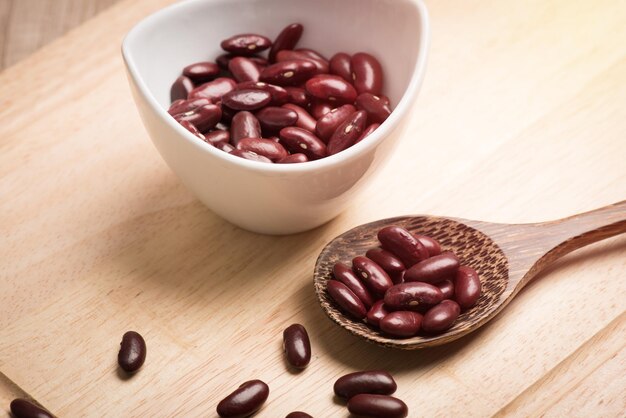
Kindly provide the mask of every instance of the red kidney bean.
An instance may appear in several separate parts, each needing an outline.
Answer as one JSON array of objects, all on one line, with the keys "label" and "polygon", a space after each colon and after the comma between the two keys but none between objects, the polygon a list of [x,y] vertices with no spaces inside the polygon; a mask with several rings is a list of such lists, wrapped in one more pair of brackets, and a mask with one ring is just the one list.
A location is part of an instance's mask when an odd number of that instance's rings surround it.
[{"label": "red kidney bean", "polygon": [[220,417],[227,418],[241,418],[249,416],[260,409],[267,399],[269,395],[269,388],[267,384],[260,380],[253,380],[245,382],[241,385],[224,399],[220,401],[217,407],[217,412]]},{"label": "red kidney bean", "polygon": [[372,260],[388,273],[394,284],[400,283],[403,276],[402,274],[405,270],[405,266],[400,259],[391,253],[383,249],[377,248],[367,250],[366,256]]},{"label": "red kidney bean", "polygon": [[454,296],[454,284],[452,280],[446,279],[436,284],[437,287],[442,291],[443,297],[444,300],[448,299],[452,299]]},{"label": "red kidney bean", "polygon": [[293,60],[275,63],[263,69],[260,75],[260,80],[265,82],[282,86],[295,86],[304,82],[314,75],[317,69],[317,67],[311,62],[307,60]]},{"label": "red kidney bean", "polygon": [[263,36],[255,34],[239,34],[241,35],[236,35],[222,41],[220,45],[222,49],[235,55],[249,56],[270,48],[272,43],[269,39]]},{"label": "red kidney bean", "polygon": [[425,247],[408,231],[398,226],[390,226],[382,229],[378,232],[378,238],[383,248],[394,254],[400,258],[407,268],[423,260],[428,258],[429,254]]},{"label": "red kidney bean", "polygon": [[368,136],[377,129],[380,125],[379,123],[373,123],[375,124],[370,124],[363,132],[360,137],[359,137],[355,143],[357,143],[361,141]]},{"label": "red kidney bean", "polygon": [[341,309],[355,318],[361,320],[365,318],[367,311],[362,301],[344,284],[335,280],[328,280],[327,285],[327,290],[330,297],[339,305]]},{"label": "red kidney bean", "polygon": [[184,67],[183,71],[183,75],[186,76],[196,83],[200,83],[204,82],[209,81],[214,78],[219,74],[220,70],[219,66],[212,62],[198,62]]},{"label": "red kidney bean", "polygon": [[234,115],[231,122],[230,131],[230,141],[235,147],[241,138],[261,138],[261,128],[258,120],[252,113],[245,111],[241,111]]},{"label": "red kidney bean", "polygon": [[284,330],[283,335],[283,345],[287,361],[292,366],[299,369],[303,369],[309,364],[311,357],[311,347],[308,334],[304,326],[297,324],[293,324]]},{"label": "red kidney bean", "polygon": [[232,155],[243,158],[248,160],[266,163],[273,163],[270,159],[266,157],[251,151],[243,150],[239,149],[235,149],[229,152]]},{"label": "red kidney bean", "polygon": [[118,355],[118,363],[121,368],[128,373],[134,373],[144,364],[146,356],[146,344],[143,338],[139,333],[133,331],[129,331],[124,334],[120,345],[120,349]]},{"label": "red kidney bean", "polygon": [[380,320],[379,326],[382,331],[394,337],[407,338],[415,336],[420,330],[422,319],[422,315],[416,312],[410,311],[398,311],[390,313]]},{"label": "red kidney bean", "polygon": [[269,65],[269,61],[265,58],[258,56],[250,56],[249,59],[256,64],[259,68],[260,69]]},{"label": "red kidney bean", "polygon": [[306,82],[305,87],[308,93],[312,96],[323,100],[341,104],[346,103],[353,103],[357,96],[357,92],[353,86],[338,76],[325,74],[313,77]]},{"label": "red kidney bean", "polygon": [[282,87],[262,82],[247,81],[238,84],[236,89],[253,89],[266,91],[271,94],[271,100],[269,104],[273,106],[279,106],[288,102],[289,98],[289,95],[286,89]]},{"label": "red kidney bean", "polygon": [[344,399],[349,399],[359,394],[370,394],[391,395],[396,391],[397,385],[391,374],[382,370],[372,370],[349,373],[339,378],[334,385],[334,391],[337,396]]},{"label": "red kidney bean", "polygon": [[430,237],[423,235],[414,234],[415,238],[419,240],[428,251],[429,256],[432,257],[441,254],[441,247],[438,241]]},{"label": "red kidney bean", "polygon": [[182,120],[178,123],[190,132],[196,136],[204,140],[205,136],[190,122],[186,120]]},{"label": "red kidney bean", "polygon": [[272,161],[276,161],[286,157],[288,153],[282,145],[271,140],[258,138],[243,138],[239,140],[236,148],[240,150],[253,152],[261,156],[266,157]]},{"label": "red kidney bean", "polygon": [[390,313],[385,307],[383,300],[377,300],[372,306],[369,310],[367,314],[366,319],[367,323],[374,326],[378,328],[380,325],[380,320]]},{"label": "red kidney bean", "polygon": [[295,411],[288,414],[285,418],[313,418],[312,416],[304,412],[299,411]]},{"label": "red kidney bean", "polygon": [[230,60],[228,66],[229,70],[233,75],[233,76],[239,83],[249,81],[256,82],[259,80],[260,72],[259,67],[251,59],[244,57],[235,57]]},{"label": "red kidney bean", "polygon": [[170,107],[168,111],[169,115],[175,116],[179,114],[188,112],[205,105],[211,104],[211,100],[204,98],[195,98],[197,99],[183,100],[178,100],[173,103]]},{"label": "red kidney bean", "polygon": [[328,154],[324,143],[312,133],[304,129],[296,127],[288,127],[280,130],[279,135],[282,144],[292,153],[303,153],[311,160],[319,159],[324,157]]},{"label": "red kidney bean", "polygon": [[298,114],[293,110],[288,108],[268,106],[260,110],[255,114],[260,123],[263,131],[267,134],[275,133],[286,127],[295,125],[298,119]]},{"label": "red kidney bean", "polygon": [[382,93],[383,80],[383,73],[381,65],[376,58],[369,54],[365,53],[357,53],[352,56],[351,63],[352,77],[354,81],[354,86],[359,94],[364,93],[371,93],[375,95],[378,95]]},{"label": "red kidney bean", "polygon": [[285,157],[276,163],[283,164],[300,163],[309,161],[305,154],[299,153],[295,153],[297,154],[292,154]]},{"label": "red kidney bean", "polygon": [[304,107],[308,106],[311,100],[308,94],[305,89],[297,87],[284,87],[288,94],[288,102],[299,106]]},{"label": "red kidney bean", "polygon": [[365,111],[357,111],[344,121],[336,130],[328,141],[328,151],[329,155],[333,155],[346,149],[353,145],[361,135],[367,124],[367,115]]},{"label": "red kidney bean", "polygon": [[455,301],[449,300],[443,300],[443,301],[430,309],[424,314],[422,322],[422,330],[426,332],[433,333],[442,332],[450,328],[458,317],[460,313],[460,307]]},{"label": "red kidney bean", "polygon": [[354,114],[356,110],[354,106],[350,104],[347,104],[333,109],[320,118],[319,117],[316,126],[316,133],[322,140],[327,142],[340,125],[344,123],[350,116]]},{"label": "red kidney bean", "polygon": [[321,118],[335,108],[332,104],[323,101],[317,100],[313,100],[310,105],[310,113],[316,120]]},{"label": "red kidney bean", "polygon": [[300,128],[304,129],[312,133],[315,133],[316,121],[305,109],[297,105],[290,103],[288,103],[281,106],[295,111],[298,115],[298,119],[296,122],[296,126]]},{"label": "red kidney bean", "polygon": [[212,81],[202,84],[191,91],[189,95],[189,99],[202,97],[207,98],[214,102],[220,100],[223,95],[235,89],[237,83],[232,78],[221,77]]},{"label": "red kidney bean", "polygon": [[222,104],[221,100],[220,102],[216,103],[221,106],[222,110],[222,117],[220,123],[227,124],[233,123],[232,122],[232,120],[234,116],[238,111],[230,108],[226,105],[222,105]]},{"label": "red kidney bean", "polygon": [[366,111],[368,115],[368,121],[375,123],[382,123],[388,118],[391,113],[389,105],[384,103],[384,101],[377,96],[370,93],[363,93],[356,97],[355,105],[357,109]]},{"label": "red kidney bean", "polygon": [[222,151],[229,153],[230,153],[235,150],[235,147],[229,143],[219,143],[214,146]]},{"label": "red kidney bean", "polygon": [[477,272],[469,266],[460,266],[455,279],[455,299],[462,309],[467,309],[473,307],[479,299],[481,292],[481,283]]},{"label": "red kidney bean", "polygon": [[353,82],[351,66],[351,55],[341,52],[334,55],[331,59],[329,65],[329,69],[330,73],[341,77],[348,82],[352,83]]},{"label": "red kidney bean", "polygon": [[267,105],[271,100],[271,94],[267,91],[252,89],[244,89],[240,90],[235,90],[225,94],[222,98],[222,103],[232,109],[237,110],[252,110],[259,109]]},{"label": "red kidney bean", "polygon": [[25,399],[21,398],[18,398],[11,401],[10,406],[11,413],[14,418],[54,418],[54,416],[46,410],[35,404]]},{"label": "red kidney bean", "polygon": [[327,74],[329,69],[327,61],[314,58],[305,53],[296,51],[287,50],[283,50],[278,53],[276,59],[277,62],[289,61],[294,60],[305,60],[310,62],[314,64],[316,68],[315,74]]},{"label": "red kidney bean", "polygon": [[234,55],[226,53],[218,56],[215,60],[215,61],[221,70],[225,71],[229,71],[228,65],[230,61],[234,56]]},{"label": "red kidney bean", "polygon": [[459,267],[460,263],[458,257],[453,253],[448,251],[436,256],[431,257],[420,262],[407,269],[404,277],[405,281],[416,281],[430,283],[437,283],[443,280],[454,276]]},{"label": "red kidney bean", "polygon": [[197,108],[188,112],[176,115],[175,118],[178,122],[187,121],[191,123],[201,132],[205,132],[213,128],[220,120],[222,116],[222,112],[220,107],[213,104],[209,104]]},{"label": "red kidney bean", "polygon": [[304,54],[310,58],[319,60],[324,61],[328,63],[328,59],[320,53],[312,49],[308,48],[299,48],[294,51]]},{"label": "red kidney bean", "polygon": [[394,397],[384,395],[366,394],[359,394],[349,400],[347,406],[350,413],[359,416],[374,418],[404,418],[408,416],[408,406],[402,401]]},{"label": "red kidney bean", "polygon": [[361,256],[357,256],[352,261],[352,269],[357,275],[374,294],[383,296],[388,289],[393,286],[393,282],[387,273],[377,264],[368,258]]},{"label": "red kidney bean", "polygon": [[365,286],[351,269],[347,266],[341,263],[336,263],[333,268],[333,277],[347,286],[363,303],[366,309],[368,309],[373,305],[374,301],[370,293]]},{"label": "red kidney bean", "polygon": [[285,27],[279,34],[274,41],[270,50],[269,55],[269,59],[272,63],[276,61],[276,57],[278,53],[283,50],[292,50],[296,46],[302,35],[303,31],[303,26],[298,23],[294,23]]},{"label": "red kidney bean", "polygon": [[179,76],[172,85],[170,91],[170,101],[173,102],[177,100],[183,99],[187,99],[190,94],[194,88],[194,84],[192,80],[185,76]]},{"label": "red kidney bean", "polygon": [[395,285],[388,289],[384,297],[384,302],[387,309],[394,310],[415,310],[430,307],[437,304],[443,300],[443,294],[439,288],[428,283],[416,282],[407,282]]},{"label": "red kidney bean", "polygon": [[216,130],[211,132],[207,132],[204,136],[204,141],[212,145],[216,146],[220,143],[228,143],[230,139],[230,135],[228,131]]}]

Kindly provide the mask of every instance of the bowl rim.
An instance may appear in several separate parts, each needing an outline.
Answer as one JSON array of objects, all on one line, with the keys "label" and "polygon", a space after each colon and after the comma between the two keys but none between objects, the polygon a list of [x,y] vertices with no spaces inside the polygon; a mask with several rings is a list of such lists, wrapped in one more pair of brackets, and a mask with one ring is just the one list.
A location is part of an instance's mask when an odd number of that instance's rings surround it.
[{"label": "bowl rim", "polygon": [[428,12],[423,0],[403,0],[413,5],[417,9],[420,26],[418,52],[409,83],[403,95],[389,117],[370,135],[358,143],[339,153],[320,159],[302,163],[284,164],[272,164],[250,160],[235,156],[220,150],[202,140],[177,123],[158,102],[147,86],[137,67],[132,50],[132,45],[141,32],[179,9],[189,7],[207,5],[212,3],[205,0],[184,0],[163,8],[145,17],[133,26],[123,39],[121,49],[124,62],[128,73],[134,82],[138,91],[143,97],[156,115],[199,151],[210,154],[229,164],[235,165],[248,170],[267,173],[304,173],[336,166],[355,159],[375,148],[395,129],[400,125],[401,119],[407,115],[411,106],[416,99],[425,74],[430,42],[430,22]]}]

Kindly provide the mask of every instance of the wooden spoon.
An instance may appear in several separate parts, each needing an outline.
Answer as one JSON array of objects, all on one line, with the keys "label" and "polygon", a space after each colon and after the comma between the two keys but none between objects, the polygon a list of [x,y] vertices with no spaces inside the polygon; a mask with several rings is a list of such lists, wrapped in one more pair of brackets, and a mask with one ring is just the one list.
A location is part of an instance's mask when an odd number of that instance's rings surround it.
[{"label": "wooden spoon", "polygon": [[[317,260],[314,275],[315,289],[322,308],[332,320],[352,333],[382,346],[406,349],[416,349],[440,345],[457,339],[475,330],[496,316],[515,296],[519,291],[547,266],[565,254],[595,242],[626,232],[626,200],[622,202],[589,212],[550,222],[527,224],[500,224],[469,220],[429,216],[410,216],[385,219],[358,226],[337,237],[325,246]],[[406,339],[390,338],[364,323],[352,319],[338,310],[326,291],[327,280],[331,279],[334,264],[340,262],[350,265],[353,258],[359,255],[364,255],[367,250],[378,246],[377,230],[390,225],[401,226],[411,232],[431,236],[439,241],[443,249],[455,252],[463,264],[471,266],[479,273],[482,284],[482,294],[476,306],[461,314],[452,328],[444,333],[436,335],[424,335]]]}]

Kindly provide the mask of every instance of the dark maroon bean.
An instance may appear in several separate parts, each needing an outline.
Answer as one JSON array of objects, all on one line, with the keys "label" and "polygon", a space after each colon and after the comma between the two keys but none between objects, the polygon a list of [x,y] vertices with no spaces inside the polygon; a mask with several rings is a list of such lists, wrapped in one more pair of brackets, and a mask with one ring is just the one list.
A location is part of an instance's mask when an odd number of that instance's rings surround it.
[{"label": "dark maroon bean", "polygon": [[330,73],[341,77],[348,82],[352,83],[353,82],[351,66],[351,56],[345,53],[340,52],[334,55],[331,59],[329,65],[329,69]]},{"label": "dark maroon bean", "polygon": [[481,293],[481,283],[477,272],[469,266],[460,266],[455,279],[455,299],[462,309],[467,309],[473,307],[479,298]]},{"label": "dark maroon bean", "polygon": [[312,59],[321,60],[319,61],[324,61],[328,64],[328,59],[318,52],[312,49],[308,48],[299,48],[294,51],[304,54],[308,57]]},{"label": "dark maroon bean", "polygon": [[207,132],[204,136],[205,137],[204,141],[212,145],[216,146],[220,143],[228,143],[230,139],[230,135],[228,131],[216,130],[211,132]]},{"label": "dark maroon bean", "polygon": [[261,138],[261,129],[259,121],[252,113],[245,111],[241,111],[233,116],[230,128],[230,141],[235,147],[241,138]]},{"label": "dark maroon bean", "polygon": [[191,123],[201,132],[206,132],[213,128],[220,120],[222,116],[222,112],[219,106],[213,104],[209,104],[200,107],[188,112],[176,115],[175,118],[178,122],[187,121]]},{"label": "dark maroon bean", "polygon": [[300,39],[302,35],[303,31],[303,26],[298,23],[294,23],[285,27],[278,35],[274,41],[270,50],[269,55],[269,59],[272,63],[276,61],[277,53],[283,50],[292,50],[296,45]]},{"label": "dark maroon bean", "polygon": [[347,266],[341,263],[336,263],[333,268],[333,275],[335,279],[345,284],[363,303],[366,309],[368,309],[373,305],[374,301],[370,293],[365,286],[352,270]]},{"label": "dark maroon bean", "polygon": [[379,323],[379,326],[382,331],[394,337],[407,338],[415,336],[420,330],[422,319],[422,315],[416,312],[410,311],[397,311],[390,313],[381,319]]},{"label": "dark maroon bean", "polygon": [[422,322],[422,330],[426,332],[433,333],[442,332],[450,328],[458,317],[460,313],[460,307],[457,302],[450,300],[443,300],[443,301],[430,309],[424,314]]},{"label": "dark maroon bean", "polygon": [[230,153],[235,150],[235,147],[229,143],[219,143],[215,145],[216,147],[217,148],[225,152]]},{"label": "dark maroon bean", "polygon": [[121,368],[128,373],[132,373],[135,372],[144,364],[146,356],[146,344],[143,338],[139,333],[132,331],[128,331],[123,336],[118,354],[118,363]]},{"label": "dark maroon bean", "polygon": [[296,127],[288,127],[283,129],[279,132],[279,136],[283,145],[292,153],[303,153],[311,160],[321,159],[327,155],[326,147],[324,143],[312,133],[304,129]]},{"label": "dark maroon bean", "polygon": [[395,285],[387,290],[384,297],[384,302],[387,309],[394,310],[419,310],[433,306],[437,304],[443,300],[443,294],[439,288],[428,283],[416,282],[407,282]]},{"label": "dark maroon bean", "polygon": [[293,324],[284,330],[283,335],[283,346],[288,363],[292,366],[299,369],[303,369],[309,364],[311,357],[311,347],[308,334],[304,326],[297,324]]},{"label": "dark maroon bean", "polygon": [[329,295],[339,306],[342,310],[360,321],[365,318],[367,311],[363,303],[345,284],[335,280],[329,280],[327,283],[327,290]]},{"label": "dark maroon bean", "polygon": [[383,300],[379,300],[375,302],[369,310],[366,317],[367,323],[374,326],[378,328],[380,325],[380,320],[390,313],[385,307]]},{"label": "dark maroon bean", "polygon": [[225,94],[222,98],[222,103],[232,109],[237,110],[252,110],[259,109],[267,105],[271,100],[271,94],[266,91],[254,89],[244,89],[240,90],[235,90]]},{"label": "dark maroon bean", "polygon": [[452,299],[454,296],[454,284],[452,280],[447,279],[440,282],[435,285],[442,291],[442,292],[444,300],[447,299]]},{"label": "dark maroon bean", "polygon": [[228,68],[230,60],[234,57],[234,55],[226,53],[218,56],[215,60],[215,61],[221,70],[225,71],[229,71],[229,68]]},{"label": "dark maroon bean", "polygon": [[232,78],[221,77],[203,84],[193,89],[189,95],[189,99],[202,97],[207,98],[214,102],[220,100],[223,95],[235,89],[237,83]]},{"label": "dark maroon bean", "polygon": [[389,105],[384,103],[379,97],[370,93],[361,93],[356,99],[355,104],[357,109],[366,111],[368,115],[368,121],[375,123],[382,123],[388,118],[391,113]]},{"label": "dark maroon bean", "polygon": [[283,104],[283,107],[293,110],[298,114],[298,119],[296,123],[297,127],[304,129],[312,133],[315,133],[316,120],[303,108],[297,105],[291,103]]},{"label": "dark maroon bean", "polygon": [[276,163],[283,164],[300,163],[309,161],[305,154],[299,153],[295,153],[297,154],[291,154],[280,160]]},{"label": "dark maroon bean", "polygon": [[262,82],[256,82],[248,81],[237,84],[237,89],[253,89],[266,91],[270,93],[272,97],[269,104],[273,106],[279,106],[288,102],[289,100],[289,95],[286,89],[282,87]]},{"label": "dark maroon bean", "polygon": [[203,134],[190,122],[186,120],[182,120],[178,123],[190,132],[196,136],[204,140],[205,138]]},{"label": "dark maroon bean", "polygon": [[364,93],[371,93],[375,95],[378,95],[382,93],[383,80],[383,73],[381,65],[376,58],[369,54],[365,53],[357,53],[352,56],[351,61],[351,67],[354,86],[359,94]]},{"label": "dark maroon bean", "polygon": [[349,400],[347,406],[350,413],[359,416],[373,418],[403,418],[408,416],[408,406],[402,401],[394,397],[384,395],[366,394],[359,394]]},{"label": "dark maroon bean", "polygon": [[370,124],[363,132],[360,137],[359,137],[355,143],[357,143],[363,140],[364,139],[377,129],[380,125],[381,124],[375,123],[374,124]]},{"label": "dark maroon bean", "polygon": [[441,247],[438,241],[430,237],[423,235],[414,234],[415,238],[419,240],[428,251],[430,257],[432,257],[441,254]]},{"label": "dark maroon bean", "polygon": [[172,85],[170,91],[170,101],[173,102],[177,100],[183,99],[187,99],[193,90],[195,86],[191,79],[185,76],[179,76]]},{"label": "dark maroon bean", "polygon": [[247,57],[258,66],[260,70],[268,65],[269,65],[269,61],[265,58],[258,56],[249,56],[251,57]]},{"label": "dark maroon bean", "polygon": [[222,41],[220,45],[222,49],[235,55],[249,56],[268,49],[272,44],[270,40],[263,36],[255,34],[239,34],[241,35],[236,35]]},{"label": "dark maroon bean", "polygon": [[243,158],[248,160],[260,162],[265,163],[273,163],[270,159],[266,157],[251,151],[236,149],[233,150],[229,152],[232,155]]},{"label": "dark maroon bean", "polygon": [[10,406],[11,413],[14,418],[54,418],[54,416],[46,410],[35,404],[25,399],[21,398],[18,398],[11,401]]},{"label": "dark maroon bean", "polygon": [[267,384],[260,380],[253,380],[245,382],[241,385],[224,399],[220,401],[217,407],[217,412],[220,417],[226,418],[241,418],[249,416],[260,409],[267,399],[269,395],[269,388]]},{"label": "dark maroon bean", "polygon": [[329,103],[316,99],[311,102],[310,107],[310,113],[315,119],[319,119],[328,113],[336,107]]},{"label": "dark maroon bean", "polygon": [[186,76],[196,83],[202,83],[210,80],[214,78],[219,74],[220,70],[219,66],[212,62],[199,62],[194,64],[184,67],[183,71],[183,75]]},{"label": "dark maroon bean", "polygon": [[429,257],[428,251],[409,231],[397,226],[390,226],[382,229],[378,233],[378,238],[383,248],[398,256],[403,262],[407,268]]},{"label": "dark maroon bean", "polygon": [[349,399],[359,394],[370,394],[391,395],[396,391],[397,385],[390,373],[380,370],[370,370],[351,373],[344,375],[337,380],[334,385],[334,391],[337,396],[344,399]]},{"label": "dark maroon bean", "polygon": [[311,57],[307,54],[302,52],[287,50],[283,50],[278,53],[276,59],[277,62],[280,62],[296,60],[305,60],[310,62],[314,64],[316,68],[315,74],[327,74],[329,70],[328,63],[327,61],[314,58]]},{"label": "dark maroon bean", "polygon": [[299,106],[304,107],[308,106],[311,100],[308,94],[305,89],[297,87],[284,87],[288,94],[288,102]]},{"label": "dark maroon bean", "polygon": [[178,100],[171,105],[168,111],[169,114],[173,116],[191,111],[199,107],[209,104],[211,104],[211,100],[206,98],[195,98],[197,99],[183,100]]},{"label": "dark maroon bean", "polygon": [[298,119],[298,114],[293,110],[288,108],[268,106],[260,110],[255,114],[261,125],[263,132],[267,135],[275,133],[286,127],[295,125]]},{"label": "dark maroon bean", "polygon": [[315,74],[317,67],[311,62],[307,60],[295,60],[291,61],[284,61],[273,64],[263,69],[260,75],[260,80],[265,82],[282,86],[293,86],[301,84]]},{"label": "dark maroon bean", "polygon": [[378,248],[374,248],[366,251],[366,256],[372,260],[381,267],[391,276],[398,276],[401,272],[405,270],[405,266],[399,258],[393,254],[383,249]]},{"label": "dark maroon bean", "polygon": [[387,273],[380,266],[370,259],[362,256],[357,256],[352,261],[352,268],[355,273],[374,294],[382,296],[389,288],[393,286],[393,282]]},{"label": "dark maroon bean", "polygon": [[354,106],[350,104],[347,104],[333,109],[320,118],[319,117],[316,126],[316,133],[321,139],[327,142],[340,125],[344,123],[356,110]]},{"label": "dark maroon bean", "polygon": [[346,149],[353,145],[361,135],[365,128],[367,123],[367,115],[365,111],[357,111],[344,121],[335,131],[328,141],[328,151],[329,155],[333,155]]},{"label": "dark maroon bean", "polygon": [[258,67],[251,59],[244,57],[235,57],[230,60],[228,67],[233,76],[239,83],[249,81],[255,82],[259,81],[260,71]]},{"label": "dark maroon bean", "polygon": [[238,141],[237,148],[238,150],[249,151],[268,158],[273,161],[277,161],[285,158],[288,154],[284,147],[282,145],[271,140],[258,138],[243,138]]},{"label": "dark maroon bean", "polygon": [[304,412],[299,411],[295,411],[288,414],[285,418],[313,418],[312,416]]},{"label": "dark maroon bean", "polygon": [[454,276],[459,267],[460,263],[458,257],[453,253],[448,251],[436,256],[431,257],[420,262],[407,269],[404,277],[405,281],[416,281],[430,283],[437,283],[443,280]]},{"label": "dark maroon bean", "polygon": [[347,103],[353,103],[357,97],[357,93],[354,87],[339,76],[325,74],[323,75],[318,75],[308,80],[305,85],[307,92],[312,96],[329,102],[342,104]]},{"label": "dark maroon bean", "polygon": [[222,105],[222,102],[218,102],[217,104],[221,106],[222,112],[222,117],[220,123],[225,124],[231,124],[233,118],[238,111],[230,108],[226,105]]}]

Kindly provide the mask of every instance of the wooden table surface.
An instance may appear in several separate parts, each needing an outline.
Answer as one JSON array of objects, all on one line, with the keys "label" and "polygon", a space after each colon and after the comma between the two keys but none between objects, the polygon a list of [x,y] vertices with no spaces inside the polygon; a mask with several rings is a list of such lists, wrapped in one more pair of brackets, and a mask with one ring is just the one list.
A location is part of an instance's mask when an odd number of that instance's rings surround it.
[{"label": "wooden table surface", "polygon": [[[539,276],[500,316],[473,335],[446,346],[415,352],[393,351],[364,343],[333,324],[318,307],[311,282],[315,256],[332,237],[357,224],[398,214],[427,213],[512,223],[555,219],[623,200],[626,194],[626,2],[610,0],[430,1],[433,41],[427,75],[407,133],[390,162],[346,212],[328,224],[310,232],[284,237],[254,235],[228,224],[205,208],[182,186],[152,147],[132,103],[119,50],[122,37],[140,18],[172,2],[168,0],[124,0],[72,32],[0,74],[0,411],[6,411],[12,397],[30,395],[61,417],[130,417],[215,416],[216,402],[245,380],[259,378],[269,383],[272,395],[258,417],[282,417],[294,409],[304,410],[319,418],[348,416],[343,406],[332,400],[333,381],[346,372],[371,368],[389,369],[399,381],[397,395],[409,404],[411,417],[505,416],[614,417],[626,415],[626,236],[616,237],[573,253]],[[295,321],[307,326],[315,352],[310,367],[298,375],[286,372],[281,351],[281,330]],[[149,351],[144,369],[126,381],[117,375],[116,358],[120,336],[130,328],[144,334]]]}]

